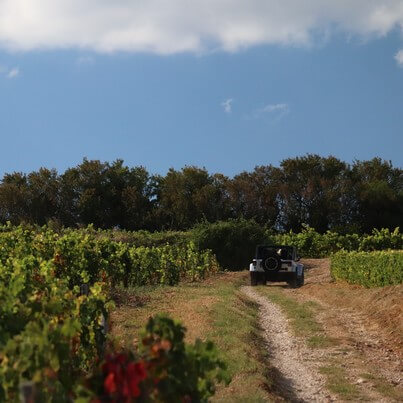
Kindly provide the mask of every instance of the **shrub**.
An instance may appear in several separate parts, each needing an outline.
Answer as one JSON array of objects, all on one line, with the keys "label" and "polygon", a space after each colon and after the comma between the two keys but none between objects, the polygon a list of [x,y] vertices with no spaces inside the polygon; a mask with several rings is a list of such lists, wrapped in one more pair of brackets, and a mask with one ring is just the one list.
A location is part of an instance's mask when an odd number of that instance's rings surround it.
[{"label": "shrub", "polygon": [[181,324],[164,315],[157,315],[149,320],[142,334],[140,346],[136,352],[125,351],[109,353],[104,362],[99,366],[97,371],[85,381],[84,388],[79,392],[83,401],[118,402],[140,401],[171,402],[205,402],[215,393],[215,384],[222,381],[229,382],[225,363],[220,360],[214,346],[211,342],[203,342],[198,340],[192,345],[186,345],[184,341],[185,329]]},{"label": "shrub", "polygon": [[[89,290],[89,295],[80,296],[79,287],[70,288],[67,280],[55,277],[54,269],[50,262],[42,261],[32,256],[28,256],[22,259],[9,260],[7,265],[0,264],[0,401],[18,401],[19,385],[23,382],[33,382],[38,385],[37,389],[42,394],[55,397],[59,401],[67,401],[68,393],[72,388],[77,377],[84,371],[91,369],[97,357],[102,356],[105,339],[104,329],[100,321],[102,317],[106,318],[112,306],[106,296],[105,284],[95,283]],[[45,401],[42,396],[38,396],[38,401]]]},{"label": "shrub", "polygon": [[240,270],[247,267],[255,253],[256,246],[265,242],[265,233],[264,228],[252,220],[247,220],[242,219],[238,220],[223,221],[215,223],[203,223],[195,226],[192,232],[194,241],[199,250],[210,249],[215,255],[219,263],[224,269],[233,270]]},{"label": "shrub", "polygon": [[45,260],[53,267],[56,277],[66,279],[71,287],[85,283],[91,284],[97,281],[104,280],[107,276],[113,285],[137,286],[159,284],[175,285],[182,279],[194,281],[202,279],[208,275],[218,271],[219,267],[214,255],[208,250],[198,250],[192,242],[146,247],[142,246],[138,247],[126,243],[114,241],[104,236],[98,237],[98,232],[90,228],[83,230],[77,230],[67,229],[61,233],[56,233],[47,227],[37,228],[0,226],[0,263],[6,264],[7,261],[29,257]]},{"label": "shrub", "polygon": [[328,231],[322,235],[309,226],[305,226],[303,230],[299,233],[290,232],[282,234],[274,234],[267,231],[266,237],[271,242],[277,244],[292,245],[297,247],[300,255],[309,258],[319,258],[329,256],[333,253],[343,250],[350,251],[370,251],[392,249],[398,250],[403,248],[403,235],[397,227],[393,232],[388,229],[374,229],[371,234],[357,235],[359,234],[341,234],[334,232]]},{"label": "shrub", "polygon": [[190,232],[174,231],[169,231],[151,232],[143,230],[131,232],[132,231],[118,230],[93,230],[97,237],[104,238],[118,242],[126,243],[132,246],[141,247],[139,246],[150,247],[163,246],[167,244],[172,245],[179,245],[183,246],[192,240]]},{"label": "shrub", "polygon": [[397,285],[403,283],[403,251],[385,251],[363,252],[351,252],[341,251],[331,256],[331,270],[332,276],[336,279],[343,279],[350,283],[363,285],[366,287],[375,287],[391,285]]}]

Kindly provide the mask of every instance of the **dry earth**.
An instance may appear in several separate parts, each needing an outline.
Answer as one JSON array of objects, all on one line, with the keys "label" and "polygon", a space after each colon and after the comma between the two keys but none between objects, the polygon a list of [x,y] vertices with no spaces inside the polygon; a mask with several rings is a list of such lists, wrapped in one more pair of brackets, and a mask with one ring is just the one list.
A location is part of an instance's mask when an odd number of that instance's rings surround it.
[{"label": "dry earth", "polygon": [[289,324],[285,315],[278,306],[256,292],[251,286],[242,288],[243,292],[252,300],[260,306],[259,313],[259,317],[270,359],[270,364],[276,368],[281,375],[277,387],[282,388],[282,395],[288,400],[297,401],[324,402],[336,400],[325,387],[326,381],[325,377],[319,373],[316,363],[309,349],[299,340],[294,336]]},{"label": "dry earth", "polygon": [[243,287],[244,292],[260,305],[260,316],[261,326],[264,331],[267,345],[272,358],[271,364],[277,368],[281,375],[283,386],[288,387],[289,401],[322,401],[343,400],[340,396],[336,398],[324,389],[324,377],[319,374],[318,367],[337,362],[349,382],[357,391],[357,400],[366,400],[380,402],[403,401],[402,380],[403,376],[402,357],[402,302],[403,290],[402,286],[371,289],[333,282],[330,276],[328,259],[311,259],[303,261],[307,269],[305,286],[298,289],[292,289],[280,284],[270,284],[264,291],[269,293],[271,289],[299,303],[313,301],[320,307],[315,318],[320,323],[328,338],[334,342],[325,349],[309,348],[302,338],[293,334],[284,311],[250,287]]},{"label": "dry earth", "polygon": [[[247,286],[249,278],[248,272],[226,273],[208,279],[201,283],[158,289],[148,292],[142,290],[135,294],[121,295],[112,319],[115,326],[113,331],[127,347],[136,341],[137,333],[151,314],[164,311],[181,320],[188,329],[187,340],[192,341],[196,338],[204,338],[220,330],[225,337],[217,336],[217,344],[223,348],[228,342],[228,331],[235,331],[224,321],[241,319],[244,307],[237,295],[240,287],[244,295],[259,306],[259,319],[264,338],[260,346],[251,346],[251,340],[245,337],[231,341],[229,346],[236,342],[237,350],[233,354],[243,354],[251,358],[250,368],[239,369],[233,382],[227,387],[219,389],[216,400],[221,401],[263,401],[251,396],[245,400],[233,398],[244,391],[244,397],[248,395],[250,389],[266,389],[262,375],[264,371],[273,382],[267,390],[264,401],[292,401],[321,402],[325,401],[362,400],[377,402],[403,401],[402,381],[403,377],[403,329],[402,316],[403,286],[387,287],[371,289],[331,281],[328,259],[305,259],[303,263],[307,269],[305,285],[298,289],[290,289],[287,285],[279,283],[254,288]],[[271,293],[278,294],[299,304],[315,304],[314,317],[331,343],[321,347],[312,347],[305,336],[297,334],[283,307],[267,298]],[[328,376],[320,368],[333,366],[342,371],[345,381],[355,390],[355,394],[343,395],[330,388]],[[267,350],[268,354],[264,357],[261,366],[254,361],[250,350],[253,348]],[[213,321],[219,319],[223,322],[220,328],[213,327]]]}]

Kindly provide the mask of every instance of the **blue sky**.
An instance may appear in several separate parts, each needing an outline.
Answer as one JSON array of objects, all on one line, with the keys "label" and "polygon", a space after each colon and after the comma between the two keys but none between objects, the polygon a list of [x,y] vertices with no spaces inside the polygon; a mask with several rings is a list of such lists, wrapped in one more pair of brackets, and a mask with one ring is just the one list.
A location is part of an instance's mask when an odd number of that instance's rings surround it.
[{"label": "blue sky", "polygon": [[[358,10],[354,21],[323,15],[311,22],[310,15],[315,15],[315,0],[311,1],[313,9],[302,22],[285,15],[283,25],[293,29],[281,36],[281,21],[271,30],[260,35],[259,1],[250,0],[257,7],[246,23],[235,18],[236,33],[206,32],[210,16],[194,25],[185,24],[187,16],[176,12],[160,35],[143,36],[129,30],[126,37],[108,35],[118,41],[98,41],[103,22],[94,22],[93,32],[84,24],[79,35],[70,42],[54,27],[56,18],[62,23],[72,17],[70,9],[42,22],[45,32],[29,36],[20,13],[8,9],[8,31],[0,28],[0,176],[6,172],[35,170],[42,166],[53,167],[61,171],[80,162],[85,157],[109,161],[121,158],[129,165],[143,165],[152,173],[163,173],[171,167],[180,168],[186,165],[204,166],[210,171],[232,175],[262,164],[278,164],[282,159],[308,153],[331,154],[350,162],[355,159],[368,159],[378,156],[392,161],[395,166],[403,166],[403,62],[402,41],[403,9],[399,19],[368,26],[373,10],[364,15]],[[159,28],[168,11],[163,13],[155,7],[155,17]],[[176,21],[184,25],[178,33],[167,25]],[[45,8],[49,2],[42,0],[32,0]],[[402,2],[385,1],[385,5],[398,5]],[[154,15],[151,8],[147,13],[152,22]],[[130,8],[125,1],[119,0],[123,10],[125,5]],[[88,1],[94,9],[98,3]],[[82,37],[88,38],[85,44],[80,42]],[[13,0],[28,5],[23,0]]]}]

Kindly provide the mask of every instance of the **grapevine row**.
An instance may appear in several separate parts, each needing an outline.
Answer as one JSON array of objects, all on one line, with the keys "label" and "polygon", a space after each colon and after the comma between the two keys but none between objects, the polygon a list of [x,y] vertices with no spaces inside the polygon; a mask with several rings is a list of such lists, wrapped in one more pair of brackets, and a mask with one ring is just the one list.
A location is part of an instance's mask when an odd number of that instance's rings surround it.
[{"label": "grapevine row", "polygon": [[403,251],[385,251],[363,252],[351,252],[341,251],[331,256],[331,268],[332,276],[338,280],[345,280],[353,284],[359,284],[368,287],[378,287],[392,285],[397,285],[403,283]]},{"label": "grapevine row", "polygon": [[0,401],[19,401],[20,388],[26,383],[37,386],[37,401],[51,401],[51,397],[57,396],[58,401],[71,401],[71,396],[77,396],[84,387],[82,378],[94,372],[104,357],[106,337],[104,325],[113,306],[109,296],[110,288],[114,286],[139,286],[149,284],[176,284],[182,280],[196,281],[220,269],[211,251],[198,251],[192,243],[179,246],[135,247],[128,244],[97,237],[90,231],[66,230],[60,234],[46,227],[40,229],[34,228],[5,226],[0,228]]}]

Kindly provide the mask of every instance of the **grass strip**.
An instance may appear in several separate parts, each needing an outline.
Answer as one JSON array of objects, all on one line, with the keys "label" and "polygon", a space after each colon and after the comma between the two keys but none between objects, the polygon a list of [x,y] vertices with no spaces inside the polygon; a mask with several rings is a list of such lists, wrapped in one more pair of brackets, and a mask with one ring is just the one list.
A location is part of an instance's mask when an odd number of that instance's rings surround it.
[{"label": "grass strip", "polygon": [[326,366],[320,368],[320,373],[326,376],[327,380],[327,386],[329,390],[337,394],[341,398],[345,400],[358,400],[361,396],[358,389],[356,385],[352,384],[348,381],[346,373],[344,369],[340,367],[337,363],[333,363]]},{"label": "grass strip", "polygon": [[390,384],[386,382],[381,378],[372,373],[362,373],[361,376],[364,379],[370,382],[373,386],[379,393],[385,397],[393,400],[398,401],[402,398],[401,389],[400,390],[393,388],[391,388]]},{"label": "grass strip", "polygon": [[[304,337],[309,348],[325,348],[333,346],[337,343],[335,340],[327,336],[322,326],[316,319],[316,315],[322,308],[319,304],[313,301],[299,302],[292,298],[288,297],[278,288],[264,286],[257,288],[259,292],[273,302],[280,306],[290,321],[292,329],[296,336]],[[345,371],[338,362],[331,360],[320,368],[320,373],[326,376],[328,389],[337,394],[341,399],[350,400],[357,400],[362,398],[356,385],[349,382]]]},{"label": "grass strip", "polygon": [[197,338],[212,340],[228,366],[228,370],[232,378],[232,382],[228,385],[219,385],[216,394],[211,400],[215,402],[258,402],[273,401],[277,398],[270,380],[270,373],[268,369],[266,351],[258,321],[258,308],[255,303],[248,300],[239,290],[240,286],[246,284],[245,275],[241,273],[232,273],[212,278],[200,283],[183,284],[173,287],[142,287],[128,290],[113,315],[113,334],[120,344],[129,347],[136,343],[138,332],[146,322],[148,317],[158,312],[166,313],[175,318],[181,320],[187,329],[187,341],[192,341]]},{"label": "grass strip", "polygon": [[282,308],[290,320],[291,325],[295,335],[305,337],[309,347],[316,348],[325,348],[334,345],[335,341],[327,336],[322,327],[317,321],[315,317],[317,313],[321,308],[318,303],[311,301],[300,303],[286,296],[279,290],[272,287],[258,287],[258,291]]}]

